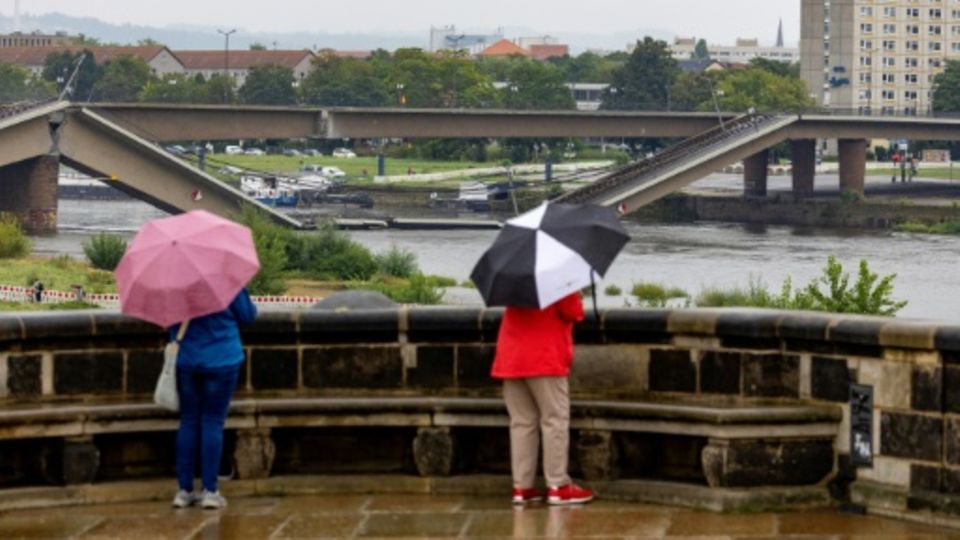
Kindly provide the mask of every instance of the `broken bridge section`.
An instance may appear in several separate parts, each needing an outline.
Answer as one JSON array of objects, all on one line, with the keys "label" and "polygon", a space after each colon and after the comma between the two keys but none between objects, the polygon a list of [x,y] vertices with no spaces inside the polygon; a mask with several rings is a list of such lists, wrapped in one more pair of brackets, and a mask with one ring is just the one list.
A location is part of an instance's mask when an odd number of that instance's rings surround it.
[{"label": "broken bridge section", "polygon": [[253,207],[281,225],[299,229],[299,222],[248,197],[238,190],[170,155],[158,145],[94,111],[63,102],[0,109],[0,212],[9,212],[20,218],[26,230],[32,233],[56,232],[59,164],[63,162],[128,194],[170,213],[178,213],[201,209],[235,220],[246,206]]}]

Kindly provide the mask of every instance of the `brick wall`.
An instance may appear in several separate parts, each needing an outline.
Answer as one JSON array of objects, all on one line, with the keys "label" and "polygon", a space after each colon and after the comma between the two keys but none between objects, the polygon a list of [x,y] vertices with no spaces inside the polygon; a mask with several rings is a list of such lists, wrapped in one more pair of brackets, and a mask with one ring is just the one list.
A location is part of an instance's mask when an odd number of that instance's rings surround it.
[{"label": "brick wall", "polygon": [[0,168],[0,182],[4,195],[0,200],[0,212],[12,212],[20,218],[26,230],[30,232],[55,232],[57,225],[59,159],[55,156],[42,156],[13,164]]}]

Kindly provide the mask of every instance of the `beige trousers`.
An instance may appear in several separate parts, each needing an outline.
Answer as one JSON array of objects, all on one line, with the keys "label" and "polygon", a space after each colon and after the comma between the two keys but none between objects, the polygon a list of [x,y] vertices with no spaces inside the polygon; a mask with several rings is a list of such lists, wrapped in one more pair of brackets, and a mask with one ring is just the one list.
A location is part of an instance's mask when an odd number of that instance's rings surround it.
[{"label": "beige trousers", "polygon": [[503,395],[510,418],[511,461],[514,487],[531,489],[535,484],[541,436],[543,441],[543,461],[544,475],[548,486],[562,486],[571,482],[567,472],[568,462],[570,407],[568,381],[566,377],[535,377],[537,378],[504,379]]}]

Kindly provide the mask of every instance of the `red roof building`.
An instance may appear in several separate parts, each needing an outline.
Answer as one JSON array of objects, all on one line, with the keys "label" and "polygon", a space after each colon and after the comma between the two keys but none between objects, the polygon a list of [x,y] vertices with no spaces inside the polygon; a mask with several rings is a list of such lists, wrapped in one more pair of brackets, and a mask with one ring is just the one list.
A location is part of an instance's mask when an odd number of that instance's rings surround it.
[{"label": "red roof building", "polygon": [[107,63],[120,56],[127,55],[141,58],[153,69],[154,73],[161,76],[170,73],[182,73],[184,67],[177,55],[164,46],[72,46],[70,47],[0,47],[0,63],[16,64],[25,67],[38,74],[42,71],[46,59],[50,54],[64,52],[78,53],[86,50],[92,53],[97,64]]},{"label": "red roof building", "polygon": [[182,50],[175,53],[181,59],[186,73],[191,75],[200,74],[207,78],[215,74],[221,74],[227,69],[226,62],[229,57],[229,72],[238,86],[242,86],[250,69],[258,66],[275,65],[290,68],[297,80],[303,79],[312,71],[315,55],[308,50],[231,50],[228,54],[223,50]]},{"label": "red roof building", "polygon": [[529,50],[531,58],[538,60],[546,60],[555,57],[563,57],[569,55],[569,49],[568,45],[562,44],[534,44],[530,46]]},{"label": "red roof building", "polygon": [[531,53],[525,49],[506,39],[501,39],[488,47],[479,53],[478,56],[483,57],[505,57],[516,56],[529,57]]}]

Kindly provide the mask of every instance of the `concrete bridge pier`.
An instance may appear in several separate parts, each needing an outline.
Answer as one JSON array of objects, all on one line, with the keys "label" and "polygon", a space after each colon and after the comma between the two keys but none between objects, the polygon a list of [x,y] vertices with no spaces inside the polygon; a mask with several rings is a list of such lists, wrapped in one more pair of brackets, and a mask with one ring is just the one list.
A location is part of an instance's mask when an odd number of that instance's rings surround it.
[{"label": "concrete bridge pier", "polygon": [[11,213],[20,219],[25,231],[32,233],[54,233],[57,228],[59,157],[55,155],[45,155],[14,163],[0,168],[0,212]]},{"label": "concrete bridge pier", "polygon": [[799,140],[791,140],[792,168],[792,190],[795,196],[800,197],[812,195],[814,191],[816,164],[816,140],[810,139],[801,139]]},{"label": "concrete bridge pier", "polygon": [[866,159],[867,143],[866,139],[839,139],[838,144],[839,168],[840,194],[853,193],[863,196],[865,189]]},{"label": "concrete bridge pier", "polygon": [[769,160],[769,150],[764,150],[743,160],[744,166],[744,197],[765,197],[767,193],[768,170]]}]

